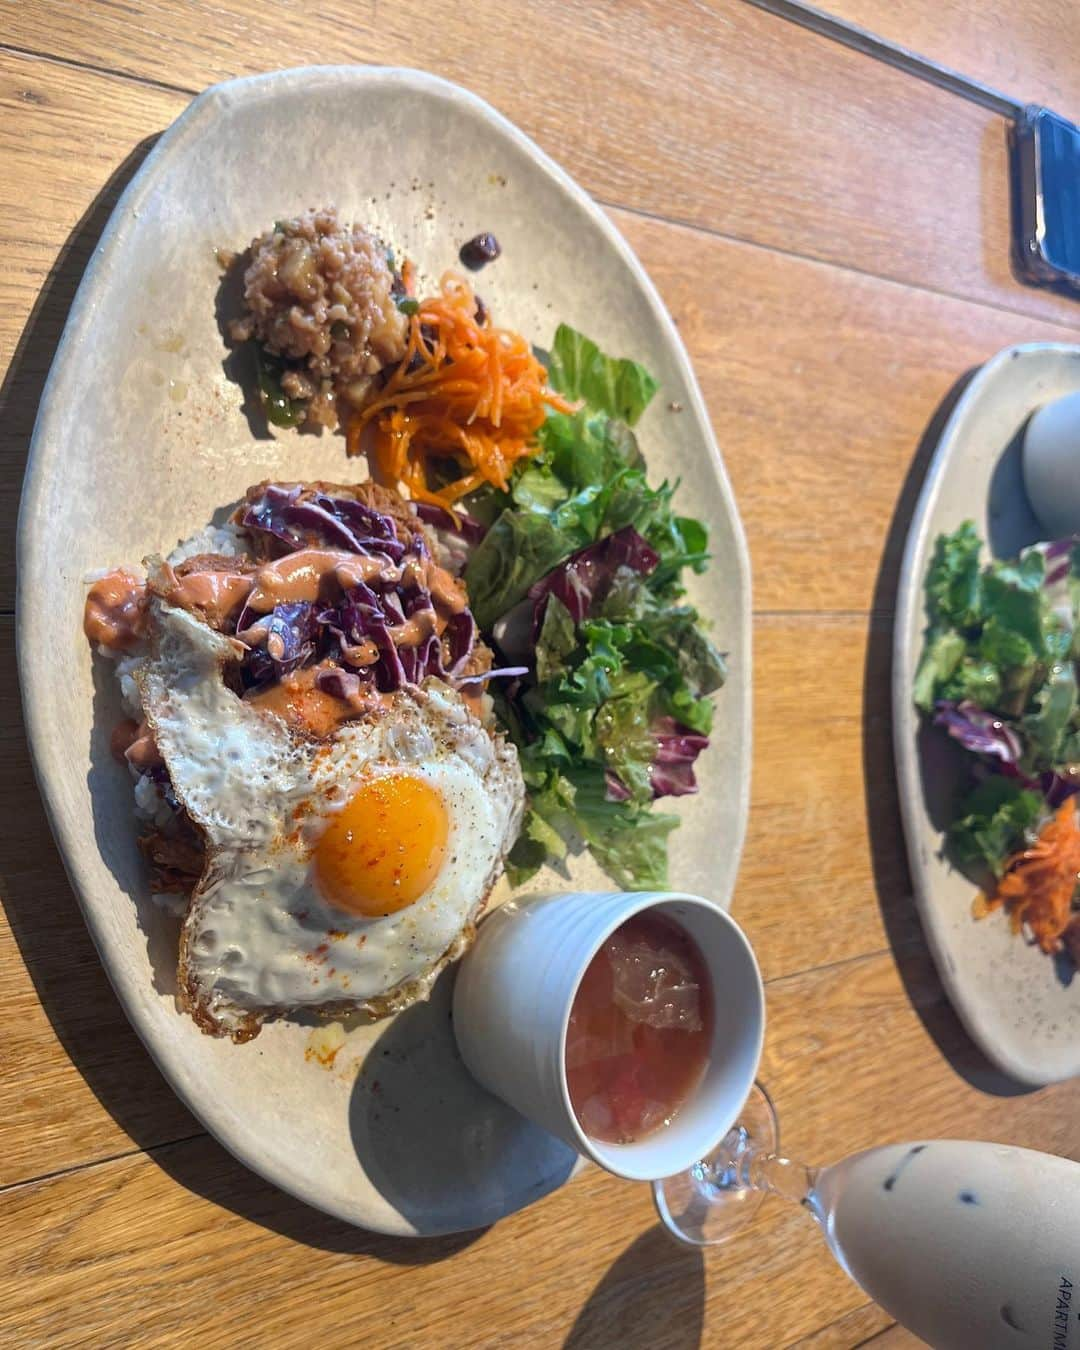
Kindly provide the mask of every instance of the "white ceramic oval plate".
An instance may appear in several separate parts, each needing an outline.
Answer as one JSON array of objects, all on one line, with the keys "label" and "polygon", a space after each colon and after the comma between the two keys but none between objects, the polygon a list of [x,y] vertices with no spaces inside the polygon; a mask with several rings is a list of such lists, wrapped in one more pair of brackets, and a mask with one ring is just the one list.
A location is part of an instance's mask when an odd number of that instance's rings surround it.
[{"label": "white ceramic oval plate", "polygon": [[924,485],[908,538],[900,580],[893,665],[893,720],[901,802],[914,890],[923,925],[945,987],[968,1032],[991,1061],[1021,1083],[1040,1085],[1080,1074],[1080,978],[1063,985],[1053,961],[1012,934],[1003,913],[975,922],[970,911],[977,888],[942,857],[943,836],[964,770],[964,754],[938,729],[923,726],[912,702],[913,678],[922,648],[924,621],[924,578],[937,536],[972,518],[985,544],[983,556],[1014,557],[1020,549],[1045,537],[1028,504],[1021,475],[1021,436],[1029,416],[1041,405],[1080,388],[1080,346],[1033,344],[1006,349],[981,368],[961,395],[946,424]]},{"label": "white ceramic oval plate", "polygon": [[[242,1048],[202,1035],[173,1004],[176,929],[152,906],[134,838],[130,782],[108,755],[109,729],[119,713],[108,673],[93,662],[80,628],[85,573],[171,547],[262,478],[347,480],[360,476],[338,437],[282,433],[256,440],[241,412],[241,392],[221,369],[227,353],[215,319],[216,247],[241,248],[271,221],[314,204],[337,203],[345,218],[369,223],[430,281],[455,262],[459,244],[483,229],[496,233],[504,252],[478,283],[500,320],[547,347],[559,320],[585,331],[609,351],[642,360],[660,381],[660,392],[639,427],[652,479],[681,476],[683,508],[709,520],[714,561],[691,593],[731,656],[731,681],[718,697],[714,742],[701,766],[702,792],[675,805],[684,819],[671,844],[671,886],[729,902],[745,828],[750,752],[750,599],[745,543],[728,483],[683,346],[657,294],[624,240],[580,188],[519,131],[470,93],[417,71],[311,67],[233,82],[202,94],[161,139],[118,204],[79,290],[42,401],[27,471],[19,527],[19,658],[25,712],[38,778],[58,843],[104,964],[132,1022],[180,1097],[233,1153],[263,1176],[315,1206],[369,1229],[405,1235],[442,1233],[484,1226],[561,1184],[574,1165],[568,1150],[479,1090],[466,1075],[453,1047],[445,979],[431,1003],[375,1026],[352,1029],[329,1069],[304,1052],[325,1046],[309,1025],[283,1020]],[[537,888],[606,889],[600,872],[579,858],[566,879],[548,872]]]}]

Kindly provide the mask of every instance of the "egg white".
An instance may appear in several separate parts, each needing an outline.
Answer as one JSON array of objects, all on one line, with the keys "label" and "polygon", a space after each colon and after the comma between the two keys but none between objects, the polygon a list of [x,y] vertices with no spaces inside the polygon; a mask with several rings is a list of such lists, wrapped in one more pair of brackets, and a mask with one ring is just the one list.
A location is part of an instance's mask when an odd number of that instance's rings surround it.
[{"label": "egg white", "polygon": [[[481,726],[454,692],[439,684],[399,692],[377,718],[343,724],[329,742],[307,742],[275,717],[244,702],[227,684],[223,674],[235,657],[233,643],[186,612],[154,601],[152,653],[137,676],[144,705],[178,797],[206,836],[208,863],[185,920],[181,943],[180,984],[189,1008],[206,1029],[246,1039],[267,1015],[291,1009],[362,1007],[374,1012],[393,1010],[425,995],[439,969],[462,951],[519,828],[525,792],[513,747]],[[444,860],[432,884],[414,904],[384,917],[361,919],[324,900],[314,880],[312,851],[328,822],[368,777],[405,771],[422,777],[438,791],[448,815],[449,833]]]}]

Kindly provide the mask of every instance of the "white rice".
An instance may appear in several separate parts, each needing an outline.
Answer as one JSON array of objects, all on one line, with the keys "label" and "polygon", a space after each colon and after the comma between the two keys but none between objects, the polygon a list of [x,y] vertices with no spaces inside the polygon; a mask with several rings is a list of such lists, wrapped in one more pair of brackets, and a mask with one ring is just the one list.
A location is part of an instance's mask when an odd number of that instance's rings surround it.
[{"label": "white rice", "polygon": [[150,824],[161,831],[166,832],[175,827],[176,813],[162,795],[156,781],[148,775],[140,775],[135,778],[134,785],[135,811],[137,818]]},{"label": "white rice", "polygon": [[248,552],[246,532],[228,522],[222,526],[209,525],[186,540],[180,542],[168,556],[167,561],[174,567],[188,558],[201,554],[217,554],[227,556],[238,556]]},{"label": "white rice", "polygon": [[185,894],[173,892],[151,892],[151,899],[153,904],[164,912],[175,918],[183,918],[188,908],[189,898]]},{"label": "white rice", "polygon": [[142,721],[142,709],[140,693],[133,673],[146,657],[145,644],[140,644],[140,650],[130,653],[119,653],[115,662],[115,672],[120,687],[121,699],[125,714],[137,721]]}]

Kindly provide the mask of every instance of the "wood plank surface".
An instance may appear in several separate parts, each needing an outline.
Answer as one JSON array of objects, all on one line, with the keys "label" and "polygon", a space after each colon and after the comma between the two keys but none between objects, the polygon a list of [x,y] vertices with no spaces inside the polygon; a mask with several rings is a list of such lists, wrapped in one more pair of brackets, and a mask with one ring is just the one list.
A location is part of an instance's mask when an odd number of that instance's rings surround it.
[{"label": "wood plank surface", "polygon": [[982,0],[955,0],[945,6],[937,0],[830,0],[820,8],[980,81],[1023,102],[1042,102],[1075,121],[1080,120],[1080,88],[1076,80],[1075,58],[1080,46],[1080,8],[1071,0],[1043,0],[1037,5],[1024,0],[997,0],[991,5]]},{"label": "wood plank surface", "polygon": [[926,1343],[903,1328],[897,1325],[893,1326],[869,1338],[864,1344],[869,1350],[924,1350]]},{"label": "wood plank surface", "polygon": [[754,1233],[707,1254],[678,1247],[658,1228],[647,1187],[616,1183],[593,1169],[563,1190],[482,1234],[410,1245],[369,1237],[281,1199],[206,1138],[21,1187],[5,1196],[5,1269],[0,1274],[0,1338],[53,1347],[96,1345],[172,1346],[197,1338],[202,1345],[308,1347],[320,1334],[388,1349],[559,1346],[583,1350],[714,1347],[750,1350],[787,1344],[814,1329],[821,1301],[833,1318],[865,1303],[865,1296],[840,1273],[804,1214],[768,1205],[757,1218]]},{"label": "wood plank surface", "polygon": [[893,1328],[891,1318],[877,1304],[869,1303],[843,1315],[828,1325],[793,1343],[791,1350],[847,1350],[851,1347],[868,1344],[878,1335]]},{"label": "wood plank surface", "polygon": [[303,63],[393,63],[420,66],[470,87],[531,134],[593,193],[608,202],[926,287],[1077,323],[1072,302],[1019,286],[1009,275],[1006,153],[1002,120],[734,0],[673,6],[661,0],[615,5],[596,0],[571,5],[545,0],[529,5],[527,30],[507,0],[477,0],[463,8],[325,0],[299,7],[260,0],[135,0],[131,3],[31,0],[6,11],[2,41],[197,92],[218,79]]},{"label": "wood plank surface", "polygon": [[[450,1345],[688,1346],[702,1342],[711,1346],[771,1347],[789,1344],[865,1304],[865,1297],[839,1273],[805,1214],[769,1200],[747,1234],[701,1258],[684,1254],[657,1231],[646,1189],[592,1172],[474,1241],[392,1242],[356,1232],[290,1201],[240,1167],[208,1139],[200,1137],[15,1187],[2,1194],[6,1260],[0,1274],[0,1331],[19,1332],[33,1345],[104,1343],[108,1327],[130,1327],[139,1310],[153,1309],[154,1344],[179,1344],[194,1326],[217,1345],[258,1305],[261,1336],[273,1327],[274,1344],[299,1345],[317,1324],[338,1327],[350,1309],[378,1316],[379,1347]],[[1080,1105],[1080,1084],[1009,1097],[967,1058],[962,1036],[920,954],[900,973],[891,955],[882,954],[769,984],[770,1027],[762,1070],[780,1114],[783,1148],[792,1156],[824,1162],[888,1137],[969,1136],[1016,1142],[1076,1156],[1075,1113]],[[463,1292],[483,1289],[483,1314],[465,1320]],[[981,1085],[959,1077],[937,1040]]]},{"label": "wood plank surface", "polygon": [[[1001,121],[740,3],[557,4],[482,0],[457,12],[393,3],[173,0],[37,0],[4,6],[0,43],[0,417],[0,511],[12,524],[0,537],[0,807],[0,1199],[0,1345],[29,1346],[362,1344],[374,1347],[800,1347],[917,1346],[836,1267],[805,1215],[769,1202],[749,1232],[703,1257],[670,1244],[656,1224],[647,1192],[594,1171],[483,1235],[408,1244],[362,1234],[295,1203],[235,1164],[174,1098],[122,1016],[81,921],[36,796],[20,723],[13,650],[13,521],[39,391],[79,277],[118,191],[148,143],[211,81],[308,60],[417,64],[467,84],[523,126],[605,203],[657,283],[688,344],[736,492],[754,558],[755,740],[750,830],[734,903],[768,978],[769,1023],[762,1072],[781,1114],[784,1151],[816,1163],[892,1138],[966,1134],[1079,1156],[1080,1083],[1024,1093],[993,1072],[964,1035],[935,974],[913,912],[897,812],[889,723],[889,650],[897,564],[939,406],[962,375],[1006,343],[1075,339],[1080,306],[1018,285],[1008,273],[1005,153]],[[832,0],[834,10],[1009,90],[1080,114],[1079,11],[1057,0],[1034,13],[1017,1]]]}]

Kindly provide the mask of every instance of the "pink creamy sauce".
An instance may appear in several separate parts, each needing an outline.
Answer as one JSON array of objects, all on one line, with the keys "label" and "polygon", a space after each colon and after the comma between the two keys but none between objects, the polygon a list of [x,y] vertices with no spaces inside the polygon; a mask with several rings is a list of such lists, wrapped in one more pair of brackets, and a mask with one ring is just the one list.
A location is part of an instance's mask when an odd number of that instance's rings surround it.
[{"label": "pink creamy sauce", "polygon": [[198,610],[212,627],[222,629],[226,626],[228,619],[239,611],[251,591],[253,579],[248,575],[211,571],[197,571],[178,578],[174,574],[168,597],[171,603],[190,612]]},{"label": "pink creamy sauce", "polygon": [[128,650],[145,634],[147,621],[147,593],[144,580],[122,567],[105,574],[93,582],[87,595],[84,610],[84,631],[89,640],[109,648]]},{"label": "pink creamy sauce", "polygon": [[605,1143],[633,1143],[667,1126],[699,1087],[709,1060],[713,1031],[713,993],[705,963],[696,945],[680,927],[660,915],[646,913],[631,918],[608,939],[587,968],[573,1001],[566,1041],[566,1070],[571,1103],[584,1133]]},{"label": "pink creamy sauce", "polygon": [[260,566],[250,580],[249,607],[257,613],[268,613],[277,604],[313,601],[326,598],[337,589],[344,590],[387,573],[396,576],[396,571],[384,561],[343,551],[314,548],[306,548]]},{"label": "pink creamy sauce", "polygon": [[[198,615],[216,630],[231,633],[245,608],[253,617],[236,636],[241,643],[256,644],[265,638],[264,619],[277,605],[300,602],[332,601],[359,584],[375,581],[427,588],[433,602],[387,630],[398,648],[416,647],[433,634],[443,634],[449,617],[463,612],[468,602],[463,588],[450,573],[427,558],[410,553],[398,567],[382,558],[310,546],[242,572],[200,565],[180,576],[167,562],[160,570],[155,585],[166,602]],[[380,710],[388,700],[372,690],[357,698],[327,693],[315,686],[320,667],[312,665],[248,696],[251,705],[275,713],[296,729],[321,738],[331,735],[339,723]],[[146,581],[126,569],[116,569],[93,582],[84,609],[84,629],[89,640],[117,650],[130,650],[146,634],[149,593]],[[126,721],[115,729],[112,752],[140,768],[150,768],[161,762],[150,728]],[[367,638],[344,653],[354,666],[370,666],[380,658],[376,643]],[[482,688],[469,688],[461,696],[479,713]]]}]

